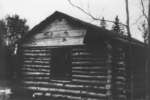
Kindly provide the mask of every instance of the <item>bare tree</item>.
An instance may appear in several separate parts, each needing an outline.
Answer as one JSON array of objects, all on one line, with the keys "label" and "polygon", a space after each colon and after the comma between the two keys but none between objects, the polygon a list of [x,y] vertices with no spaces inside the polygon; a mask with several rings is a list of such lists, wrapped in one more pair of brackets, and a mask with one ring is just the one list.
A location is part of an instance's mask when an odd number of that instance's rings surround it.
[{"label": "bare tree", "polygon": [[[150,73],[149,75],[150,71],[150,67],[149,69],[150,65],[150,1],[148,0],[147,0],[148,2],[148,6],[146,6],[148,7],[144,6],[144,0],[140,0],[141,6],[142,8],[141,13],[142,11],[142,16],[143,16],[145,20],[142,22],[146,22],[144,23],[148,24],[143,27],[143,32],[147,32],[143,35],[146,35],[147,41],[148,39],[147,46],[147,56],[145,64],[145,68],[146,78],[146,93],[145,100],[150,100],[150,88],[149,83],[150,85],[150,78],[149,80],[150,76],[149,78]],[[148,8],[148,11],[146,11],[146,8]],[[146,3],[146,0],[145,1]]]},{"label": "bare tree", "polygon": [[146,9],[144,5],[144,1],[142,0],[140,0],[141,5],[142,9],[142,13],[145,18],[147,21],[148,23],[148,14],[147,16],[148,12],[147,14]]},{"label": "bare tree", "polygon": [[146,20],[145,20],[141,22],[140,26],[138,26],[138,30],[140,30],[142,32],[142,36],[144,40],[144,43],[147,44],[148,44],[148,25]]},{"label": "bare tree", "polygon": [[[75,4],[71,1],[73,0],[68,0],[69,4],[74,7],[78,9],[88,16],[92,19],[96,21],[104,21],[112,23],[116,23],[114,21],[108,20],[94,16],[91,12],[84,9],[78,5]],[[127,27],[127,25],[120,22],[119,24],[121,24],[123,26]],[[89,4],[87,4],[88,6],[89,9]]]},{"label": "bare tree", "polygon": [[130,25],[129,10],[129,5],[128,0],[125,0],[126,12],[126,25],[127,31],[129,38],[131,38]]},{"label": "bare tree", "polygon": [[148,44],[148,9],[147,8],[149,7],[144,5],[146,4],[148,0],[138,0],[140,1],[141,9],[141,14],[136,21],[135,24],[137,24],[137,22],[141,21],[140,24],[139,26],[138,24],[138,28],[140,32],[141,31],[144,41],[145,44]]},{"label": "bare tree", "polygon": [[133,70],[132,72],[133,68],[133,60],[134,62],[133,57],[133,52],[131,43],[132,41],[131,33],[130,28],[130,20],[129,13],[130,15],[129,10],[129,4],[128,0],[125,0],[126,15],[126,24],[127,32],[129,39],[129,50],[128,51],[129,55],[129,59],[128,57],[129,61],[130,73],[130,100],[133,100],[134,98],[133,94],[134,92],[134,84],[133,80],[134,76],[133,75]]},{"label": "bare tree", "polygon": [[149,78],[150,73],[149,75],[150,71],[150,67],[149,69],[150,65],[150,2],[149,0],[148,9],[148,50],[147,55],[148,53],[147,64],[146,68],[147,72],[146,71],[147,75],[147,86],[146,84],[147,88],[146,86],[147,90],[146,94],[147,92],[146,96],[146,100],[149,100],[150,98],[150,88],[149,83],[150,85],[150,78],[149,80],[150,76]]}]

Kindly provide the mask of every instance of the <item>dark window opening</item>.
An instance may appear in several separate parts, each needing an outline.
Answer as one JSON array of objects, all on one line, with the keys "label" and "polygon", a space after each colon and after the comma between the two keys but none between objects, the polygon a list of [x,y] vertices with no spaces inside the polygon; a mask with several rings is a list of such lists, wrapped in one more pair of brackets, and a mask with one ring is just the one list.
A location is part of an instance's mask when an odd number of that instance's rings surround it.
[{"label": "dark window opening", "polygon": [[54,79],[70,79],[71,77],[72,68],[70,67],[72,67],[71,64],[71,52],[70,48],[66,48],[67,47],[63,48],[55,48],[52,50],[52,54],[51,67],[51,78]]}]

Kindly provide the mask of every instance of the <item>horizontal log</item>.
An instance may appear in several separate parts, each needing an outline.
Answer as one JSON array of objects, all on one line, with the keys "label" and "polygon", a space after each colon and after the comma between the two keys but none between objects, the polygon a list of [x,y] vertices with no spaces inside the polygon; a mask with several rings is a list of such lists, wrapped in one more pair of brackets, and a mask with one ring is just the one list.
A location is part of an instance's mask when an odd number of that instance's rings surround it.
[{"label": "horizontal log", "polygon": [[[56,83],[44,81],[37,81],[27,80],[22,83],[24,87],[32,87],[30,86],[34,87],[38,87],[37,86],[40,88],[41,87],[48,88],[52,87],[55,88],[53,87],[58,88],[65,88],[63,83]],[[35,90],[36,90],[36,89],[35,88]]]},{"label": "horizontal log", "polygon": [[[50,93],[44,93],[46,94],[41,96],[45,96],[48,98],[46,99],[59,100],[106,100],[106,98],[105,97],[97,98],[85,97],[78,95],[70,95],[66,94],[56,93],[48,92]],[[36,92],[39,93],[41,92]],[[42,95],[38,96],[39,97]],[[42,97],[41,98],[42,100]]]},{"label": "horizontal log", "polygon": [[43,63],[45,62],[41,63],[37,63],[29,61],[30,62],[26,61],[28,62],[22,62],[23,65],[38,65],[42,66],[49,65],[50,67],[50,62]]},{"label": "horizontal log", "polygon": [[117,64],[120,65],[126,65],[126,62],[124,61],[118,61]]},{"label": "horizontal log", "polygon": [[121,81],[116,81],[115,84],[119,86],[119,85],[124,86],[126,85],[126,83]]},{"label": "horizontal log", "polygon": [[72,64],[75,65],[103,65],[104,67],[105,63],[104,61],[82,61],[76,62],[78,61],[73,61]]},{"label": "horizontal log", "polygon": [[72,72],[75,71],[86,71],[99,72],[106,72],[107,74],[108,68],[98,68],[100,69],[93,68],[95,69],[89,68],[84,68],[76,67],[78,68],[72,67]]},{"label": "horizontal log", "polygon": [[25,47],[21,47],[21,49],[32,50],[38,50],[36,49],[41,50],[48,50],[53,47],[47,46],[23,46]]},{"label": "horizontal log", "polygon": [[29,78],[32,77],[36,77],[34,78],[39,77],[50,77],[50,75],[40,74],[41,75],[36,74],[32,75],[34,74],[22,74],[22,80],[28,79],[29,76]]},{"label": "horizontal log", "polygon": [[50,56],[52,54],[48,53],[23,53],[23,56]]},{"label": "horizontal log", "polygon": [[40,68],[21,68],[21,70],[25,71],[29,71],[33,72],[31,71],[36,72],[50,72],[50,68],[48,71],[48,69]]},{"label": "horizontal log", "polygon": [[106,70],[105,72],[101,71],[84,71],[72,70],[72,76],[73,74],[84,75],[107,75],[107,74]]},{"label": "horizontal log", "polygon": [[92,50],[93,49],[89,50],[87,47],[86,49],[78,50],[76,50],[72,49],[72,53],[89,53],[96,54],[97,53],[102,54],[106,54],[107,53],[104,49],[102,50],[103,49],[96,50],[98,49]]},{"label": "horizontal log", "polygon": [[23,72],[23,76],[24,74],[27,75],[50,75],[50,73],[48,72]]},{"label": "horizontal log", "polygon": [[[31,75],[35,75],[35,73],[41,73],[36,75],[41,75],[39,74],[44,75],[45,74],[46,75],[51,72],[49,71],[51,70],[44,71],[40,71],[36,70],[38,71],[34,70],[22,70],[23,76],[25,74]],[[30,74],[28,74],[28,73],[29,73]],[[31,74],[32,73],[34,74]],[[50,75],[51,74],[49,74],[49,75]]]},{"label": "horizontal log", "polygon": [[24,83],[29,85],[30,86],[35,86],[48,87],[46,88],[51,87],[61,88],[59,87],[64,88],[78,89],[82,89],[95,90],[105,90],[105,88],[106,84],[99,84],[101,83],[95,84],[83,84],[83,82],[72,82],[74,81],[69,82],[65,83],[67,82],[62,82],[61,80],[56,82],[49,80],[51,81],[43,81],[29,80],[25,80]]},{"label": "horizontal log", "polygon": [[55,85],[59,84],[64,85],[62,84],[67,84],[71,82],[70,80],[54,80],[50,79],[49,81],[45,81],[35,80],[27,80],[29,79],[23,81],[28,84],[34,84],[41,85],[39,84],[46,85],[50,85],[54,84],[52,85],[56,84]]},{"label": "horizontal log", "polygon": [[35,81],[31,80],[33,81],[24,80],[23,83],[28,84],[38,84],[36,85],[40,84],[47,85],[50,83],[46,81],[45,82],[37,81]]},{"label": "horizontal log", "polygon": [[118,98],[123,99],[127,99],[127,95],[123,94],[125,95],[121,94],[117,96]]},{"label": "horizontal log", "polygon": [[125,82],[127,79],[127,77],[121,76],[116,76],[115,78],[116,80],[120,80]]},{"label": "horizontal log", "polygon": [[100,84],[98,85],[104,84],[105,86],[106,82],[105,81],[101,81],[97,80],[93,81],[89,80],[75,79],[72,79],[72,81],[77,83],[86,84],[86,85],[89,84],[95,85]]},{"label": "horizontal log", "polygon": [[106,79],[108,77],[104,75],[101,76],[99,75],[100,76],[94,75],[78,75],[80,74],[76,75],[78,74],[73,74],[72,77],[75,78],[79,78],[92,79],[98,79],[96,80],[101,79]]},{"label": "horizontal log", "polygon": [[32,96],[33,98],[41,96],[45,95],[44,94],[43,92],[34,92]]},{"label": "horizontal log", "polygon": [[[72,48],[72,52],[91,52],[93,50],[91,50],[87,47],[75,47],[77,48]],[[102,48],[98,50],[101,51],[101,52],[106,50],[103,48]]]},{"label": "horizontal log", "polygon": [[26,67],[31,68],[37,68],[48,69],[52,66],[48,65],[36,64],[23,64],[23,66],[21,67],[28,68]]},{"label": "horizontal log", "polygon": [[80,84],[76,84],[73,82],[69,83],[68,83],[63,86],[65,86],[69,88],[80,89],[84,89],[89,90],[87,89],[92,89],[97,90],[95,89],[100,90],[105,90],[106,89],[104,84],[103,86],[91,85]]},{"label": "horizontal log", "polygon": [[82,56],[87,55],[89,55],[87,56],[94,55],[90,52],[75,52],[71,54],[73,55],[72,56],[84,55]]},{"label": "horizontal log", "polygon": [[[84,85],[77,85],[73,83],[72,84],[68,83],[70,84],[66,83],[68,84],[56,83],[49,82],[49,84],[45,85],[47,84],[38,83],[40,84],[38,84],[34,82],[35,83],[31,82],[33,83],[28,84],[30,83],[26,84],[24,84],[24,87],[32,87],[30,86],[35,87],[39,86],[37,87],[39,88],[50,88],[65,89],[79,90],[82,91],[80,90],[85,91],[100,93],[106,93],[107,91],[105,87],[106,86],[95,86],[93,85],[94,86],[86,85],[82,84]],[[39,90],[35,88],[34,90]]]},{"label": "horizontal log", "polygon": [[88,69],[90,70],[95,69],[100,70],[103,69],[101,70],[105,69],[109,69],[107,67],[101,66],[93,66],[95,65],[91,66],[87,65],[89,67],[83,66],[74,66],[72,67],[73,71],[75,69]]},{"label": "horizontal log", "polygon": [[31,64],[29,63],[36,64],[50,64],[50,62],[48,61],[37,61],[33,60],[35,61],[31,60],[24,60],[24,63]]},{"label": "horizontal log", "polygon": [[126,87],[125,87],[121,86],[123,87],[119,86],[118,87],[116,86],[115,90],[118,91],[126,91],[127,90]]},{"label": "horizontal log", "polygon": [[41,53],[50,52],[50,50],[42,49],[25,49],[24,48],[23,53],[40,53],[43,52]]},{"label": "horizontal log", "polygon": [[107,76],[102,78],[103,77],[99,78],[87,77],[77,76],[73,76],[72,79],[77,79],[85,81],[91,81],[89,80],[94,81],[99,81],[101,83],[107,83]]},{"label": "horizontal log", "polygon": [[122,71],[124,71],[128,70],[124,67],[120,67],[115,69],[116,70],[120,71],[118,70]]},{"label": "horizontal log", "polygon": [[106,59],[107,58],[99,57],[91,57],[93,58],[89,57],[84,58],[86,57],[74,57],[73,56],[72,61],[105,61]]},{"label": "horizontal log", "polygon": [[[65,93],[56,92],[52,92],[53,94],[57,93],[56,94],[60,93],[58,94],[67,95],[72,95],[70,96],[74,95],[72,96],[78,96],[82,98],[80,100],[84,99],[89,100],[91,100],[87,98],[95,98],[94,99],[94,100],[97,99],[102,100],[106,99],[106,94],[98,93],[88,92],[84,91],[86,92],[82,91],[84,92],[81,91],[80,95],[79,93],[74,94],[76,93],[67,93],[63,92]],[[92,100],[93,100],[93,99],[92,99]]]},{"label": "horizontal log", "polygon": [[63,94],[53,93],[52,95],[52,92],[50,96],[53,100],[57,99],[64,100],[69,100],[67,99],[74,100],[81,100],[83,99],[79,96],[76,96]]},{"label": "horizontal log", "polygon": [[41,76],[43,75],[36,76],[32,76],[34,75],[30,76],[32,75],[28,76],[23,76],[22,81],[27,81],[40,82],[49,82],[50,79],[51,78],[45,75]]},{"label": "horizontal log", "polygon": [[51,57],[47,56],[48,57],[44,56],[25,56],[21,57],[24,58],[21,60],[26,61],[39,62],[39,61],[48,62],[52,60]]},{"label": "horizontal log", "polygon": [[50,61],[52,59],[49,57],[24,57],[23,60],[33,60],[42,61],[40,60],[45,61]]},{"label": "horizontal log", "polygon": [[30,80],[34,81],[32,80],[37,81],[37,80],[40,81],[44,81],[42,80],[46,81],[44,80],[49,81],[50,79],[50,77],[46,76],[41,77],[43,76],[29,76],[27,77],[23,77],[24,80]]},{"label": "horizontal log", "polygon": [[113,74],[116,76],[121,76],[125,77],[129,75],[127,75],[127,70],[124,70],[116,69],[112,71],[116,72]]},{"label": "horizontal log", "polygon": [[85,47],[75,47],[77,48],[72,48],[73,53],[74,52],[77,51],[81,51],[85,52],[89,50]]},{"label": "horizontal log", "polygon": [[96,55],[92,54],[90,55],[72,55],[73,58],[78,58],[76,57],[83,58],[90,58],[88,57],[93,58],[106,58],[108,56],[104,54],[99,55],[97,54],[98,55],[94,54]]},{"label": "horizontal log", "polygon": [[47,88],[41,87],[43,88],[35,87],[29,87],[27,88],[33,90],[31,89],[39,90],[45,92],[50,92],[63,94],[74,95],[86,96],[87,98],[87,96],[92,97],[106,97],[106,94],[104,93],[100,93],[85,91],[76,90],[70,89],[63,89],[59,88],[61,89],[57,88]]}]

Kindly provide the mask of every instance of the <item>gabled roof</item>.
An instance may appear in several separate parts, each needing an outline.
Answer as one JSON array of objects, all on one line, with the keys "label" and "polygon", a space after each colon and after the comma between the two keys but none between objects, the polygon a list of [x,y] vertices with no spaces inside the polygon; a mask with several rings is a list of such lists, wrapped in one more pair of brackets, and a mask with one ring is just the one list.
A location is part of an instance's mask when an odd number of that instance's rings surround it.
[{"label": "gabled roof", "polygon": [[[61,18],[65,18],[72,23],[75,24],[79,25],[86,28],[88,31],[92,31],[90,30],[94,31],[90,33],[91,32],[88,32],[89,36],[94,36],[95,34],[95,37],[107,37],[118,40],[122,42],[126,42],[129,43],[129,39],[128,37],[124,35],[120,35],[116,33],[106,29],[104,29],[95,25],[91,24],[76,18],[68,15],[64,13],[57,11],[55,12],[40,23],[33,28],[22,38],[21,43],[25,41],[34,35],[38,33],[50,23],[56,19]],[[133,38],[132,39],[132,44],[135,44],[144,46],[144,43],[141,42]]]}]

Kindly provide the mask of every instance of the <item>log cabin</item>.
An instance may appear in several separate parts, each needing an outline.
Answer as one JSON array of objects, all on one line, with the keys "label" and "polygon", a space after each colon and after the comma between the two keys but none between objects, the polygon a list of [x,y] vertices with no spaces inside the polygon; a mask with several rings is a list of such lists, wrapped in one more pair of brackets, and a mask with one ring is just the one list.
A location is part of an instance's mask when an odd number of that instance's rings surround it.
[{"label": "log cabin", "polygon": [[145,92],[145,69],[144,65],[145,59],[145,45],[141,42],[133,38],[129,40],[128,36],[118,34],[109,30],[101,28],[100,27],[83,21],[61,12],[56,11],[48,17],[43,21],[37,25],[20,41],[18,49],[18,60],[19,64],[16,68],[16,72],[17,74],[14,80],[14,89],[12,89],[17,96],[24,96],[34,98],[49,98],[53,100],[131,100],[131,98],[144,98]]}]

